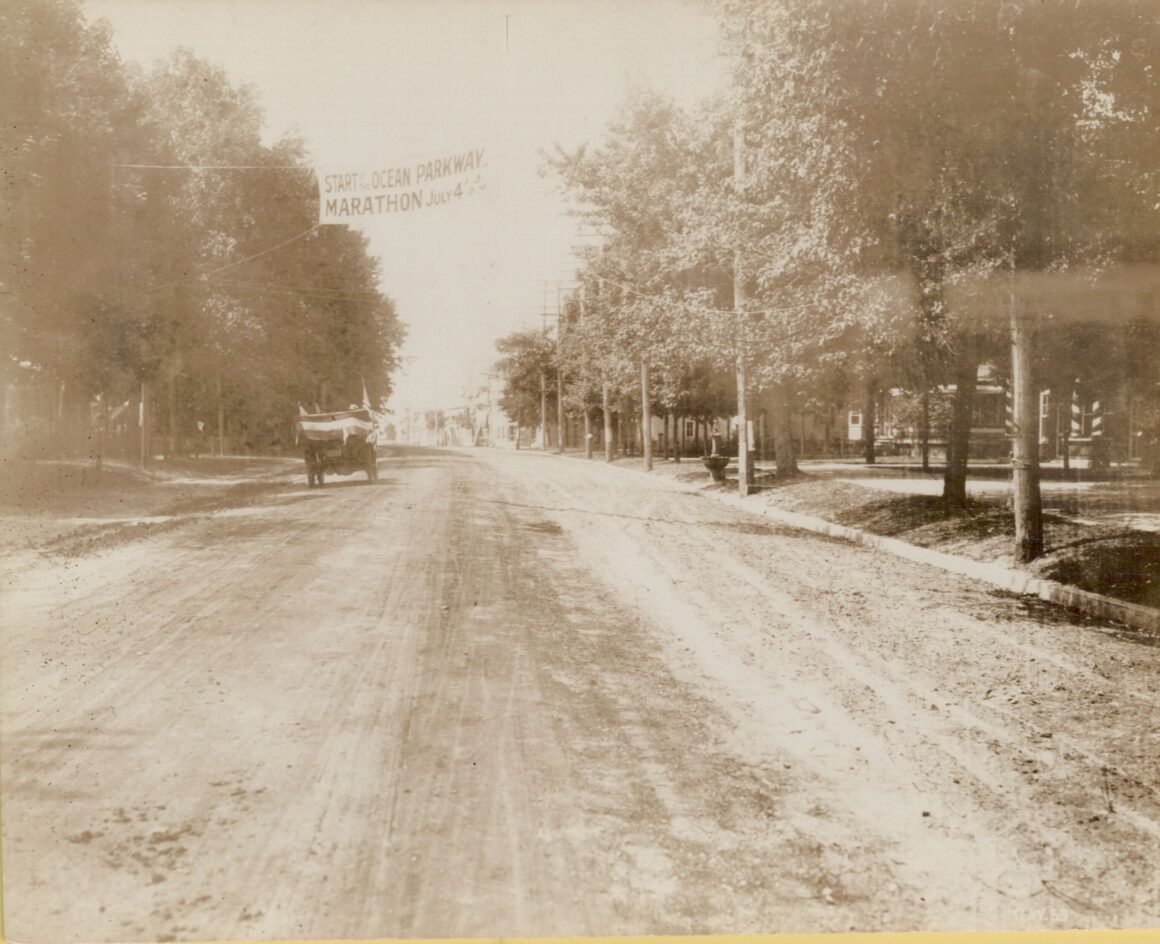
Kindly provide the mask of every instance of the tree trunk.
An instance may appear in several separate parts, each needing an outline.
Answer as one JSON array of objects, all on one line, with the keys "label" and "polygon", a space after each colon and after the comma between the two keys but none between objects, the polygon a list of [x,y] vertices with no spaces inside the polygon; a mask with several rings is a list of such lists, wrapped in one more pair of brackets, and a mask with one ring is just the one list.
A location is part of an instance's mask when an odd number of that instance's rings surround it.
[{"label": "tree trunk", "polygon": [[629,447],[629,428],[630,422],[628,417],[628,413],[625,396],[621,393],[618,397],[617,424],[618,444],[619,448],[618,451],[620,455],[627,456],[630,454]]},{"label": "tree trunk", "polygon": [[[750,480],[748,437],[747,382],[744,359],[743,355],[739,355],[737,362],[738,414],[738,442],[737,446],[738,466],[738,488],[740,497],[746,497],[749,493],[752,484]],[[735,285],[737,280],[735,276]]]},{"label": "tree trunk", "polygon": [[791,477],[798,473],[791,419],[791,398],[787,387],[780,386],[774,390],[773,403],[773,431],[776,475],[779,479]]},{"label": "tree trunk", "polygon": [[613,431],[610,406],[610,392],[608,383],[604,383],[602,389],[603,429],[605,461],[611,463],[615,456],[614,452]]},{"label": "tree trunk", "polygon": [[1011,332],[1012,344],[1014,429],[1013,446],[1013,504],[1015,516],[1015,557],[1019,563],[1028,563],[1043,555],[1044,549],[1038,451],[1037,406],[1031,367],[1031,334],[1024,314],[1020,312],[1013,297],[1011,303]]},{"label": "tree trunk", "polygon": [[141,387],[138,416],[140,424],[140,465],[143,469],[148,466],[150,449],[149,425],[150,421],[150,407],[148,395],[148,384],[142,380]]},{"label": "tree trunk", "polygon": [[864,397],[862,435],[863,455],[866,464],[875,464],[876,460],[875,440],[877,419],[876,412],[878,387],[876,378],[872,376],[866,379]]},{"label": "tree trunk", "polygon": [[218,451],[218,457],[224,456],[224,405],[222,391],[222,379],[219,374],[216,379],[217,411]]},{"label": "tree trunk", "polygon": [[178,427],[176,386],[177,374],[175,369],[171,369],[167,379],[167,429],[166,458],[170,459],[176,456],[177,452]]},{"label": "tree trunk", "polygon": [[624,405],[623,396],[618,393],[615,400],[614,418],[615,428],[616,456],[623,457],[627,455],[627,451],[624,424],[625,426]]},{"label": "tree trunk", "polygon": [[[57,390],[56,403],[54,409],[52,428],[53,433],[59,435],[63,433],[65,425],[64,421],[65,405],[66,399],[67,381],[61,381]],[[59,443],[54,447],[59,454],[60,448]]]},{"label": "tree trunk", "polygon": [[590,411],[586,404],[584,409],[583,420],[584,449],[585,459],[592,459],[592,439],[590,417]]},{"label": "tree trunk", "polygon": [[966,505],[966,485],[971,427],[978,369],[977,339],[971,334],[960,339],[961,349],[955,373],[955,391],[952,401],[951,420],[948,435],[946,465],[944,475],[944,507],[948,512],[961,509]]},{"label": "tree trunk", "polygon": [[95,466],[98,474],[102,471],[104,456],[108,446],[109,406],[109,399],[107,391],[101,393],[99,426],[97,433],[97,449]]},{"label": "tree trunk", "polygon": [[678,465],[681,461],[684,448],[684,415],[678,412],[675,416],[675,427],[674,431],[675,437],[674,460]]},{"label": "tree trunk", "polygon": [[557,415],[558,437],[557,452],[561,454],[565,452],[566,444],[566,424],[563,400],[563,392],[562,371],[557,367]]},{"label": "tree trunk", "polygon": [[930,392],[929,388],[924,390],[921,399],[921,409],[920,434],[922,469],[925,474],[930,472]]}]

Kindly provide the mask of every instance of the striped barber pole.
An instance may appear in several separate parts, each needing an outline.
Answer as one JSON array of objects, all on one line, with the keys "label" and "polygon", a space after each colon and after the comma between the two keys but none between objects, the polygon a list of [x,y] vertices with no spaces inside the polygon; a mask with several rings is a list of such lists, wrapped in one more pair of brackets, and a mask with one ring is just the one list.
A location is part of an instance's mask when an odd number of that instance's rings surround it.
[{"label": "striped barber pole", "polygon": [[1089,403],[1089,408],[1085,411],[1083,402],[1080,398],[1078,391],[1073,390],[1071,408],[1071,437],[1076,438],[1081,438],[1085,436],[1096,438],[1103,436],[1104,432],[1102,401],[1098,398],[1093,398]]},{"label": "striped barber pole", "polygon": [[1014,433],[1014,423],[1013,392],[1009,387],[1005,389],[1005,432],[1008,437],[1013,437]]}]

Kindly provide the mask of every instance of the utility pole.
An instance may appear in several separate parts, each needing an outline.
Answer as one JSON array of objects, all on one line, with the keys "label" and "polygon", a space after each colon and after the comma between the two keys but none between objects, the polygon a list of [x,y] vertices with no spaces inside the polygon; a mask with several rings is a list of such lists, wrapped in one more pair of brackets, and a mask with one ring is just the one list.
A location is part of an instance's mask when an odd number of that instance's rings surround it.
[{"label": "utility pole", "polygon": [[1028,563],[1043,555],[1044,548],[1038,452],[1038,418],[1037,399],[1032,378],[1030,340],[1026,313],[1019,310],[1013,288],[1009,296],[1013,375],[1013,504],[1015,516],[1015,557],[1019,563]]},{"label": "utility pole", "polygon": [[546,451],[548,447],[547,442],[546,412],[546,373],[542,368],[540,375],[541,404],[540,409],[541,451]]},{"label": "utility pole", "polygon": [[[733,261],[733,278],[734,304],[736,315],[737,355],[738,435],[738,480],[740,497],[747,497],[750,488],[748,461],[748,424],[747,419],[744,320],[745,286],[742,270],[742,253],[740,245],[735,249]],[[734,189],[739,199],[743,191],[744,162],[742,129],[739,121],[734,123],[733,136],[734,166]]]},{"label": "utility pole", "polygon": [[651,431],[651,404],[649,382],[649,370],[647,360],[642,357],[641,362],[641,387],[642,409],[641,423],[642,431],[642,444],[646,470],[651,471],[653,466]]},{"label": "utility pole", "polygon": [[[540,448],[542,452],[548,449],[548,434],[546,422],[546,368],[542,366],[540,373],[540,425],[541,439]],[[544,297],[541,310],[541,318],[542,336],[546,341],[547,335],[546,323],[547,315],[547,284],[544,283]]]},{"label": "utility pole", "polygon": [[562,365],[561,357],[562,337],[564,329],[564,320],[560,302],[560,289],[558,284],[557,289],[557,328],[556,351],[557,385],[557,417],[558,433],[557,454],[563,454],[565,450],[564,432],[565,428],[565,421],[563,400]]},{"label": "utility pole", "polygon": [[[592,439],[590,427],[590,417],[586,399],[586,395],[583,406],[584,429],[583,427],[585,459],[592,459]],[[581,285],[579,299],[579,315],[581,327],[584,323],[585,311],[585,298],[584,285]]]}]

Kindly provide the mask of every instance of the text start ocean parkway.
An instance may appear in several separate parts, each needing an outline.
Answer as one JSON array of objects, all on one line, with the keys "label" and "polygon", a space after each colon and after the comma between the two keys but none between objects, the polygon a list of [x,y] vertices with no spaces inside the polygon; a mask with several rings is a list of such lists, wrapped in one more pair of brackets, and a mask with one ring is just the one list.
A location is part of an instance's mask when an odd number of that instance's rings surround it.
[{"label": "text start ocean parkway", "polygon": [[438,159],[382,169],[323,174],[319,174],[320,206],[320,223],[341,223],[357,218],[413,211],[450,202],[486,189],[480,171],[485,165],[485,148],[476,148],[449,155]]}]

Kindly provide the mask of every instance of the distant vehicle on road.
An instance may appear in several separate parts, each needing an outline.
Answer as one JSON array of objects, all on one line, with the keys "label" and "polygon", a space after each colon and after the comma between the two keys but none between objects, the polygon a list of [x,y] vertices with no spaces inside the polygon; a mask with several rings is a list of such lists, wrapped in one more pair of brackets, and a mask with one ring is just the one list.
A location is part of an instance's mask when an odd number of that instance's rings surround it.
[{"label": "distant vehicle on road", "polygon": [[377,481],[377,433],[373,418],[368,409],[351,410],[314,414],[300,413],[298,420],[298,440],[303,443],[308,487],[323,486],[327,473],[345,475],[362,470],[366,471],[369,483]]}]

